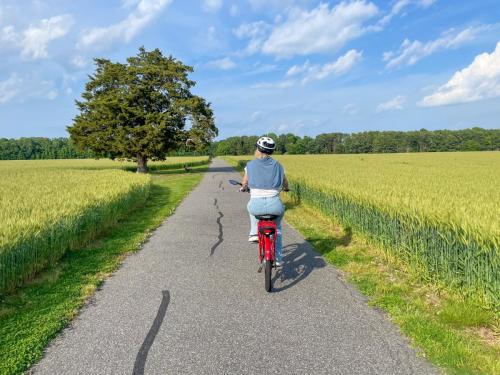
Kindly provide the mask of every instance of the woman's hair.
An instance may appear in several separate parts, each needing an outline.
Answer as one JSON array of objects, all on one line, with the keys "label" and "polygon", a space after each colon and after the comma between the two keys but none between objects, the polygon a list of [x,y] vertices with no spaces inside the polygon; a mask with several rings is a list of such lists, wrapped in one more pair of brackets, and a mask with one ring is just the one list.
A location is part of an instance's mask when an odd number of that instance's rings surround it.
[{"label": "woman's hair", "polygon": [[269,156],[274,152],[271,152],[265,153],[258,150],[258,148],[257,148],[254,153],[254,157],[257,158],[264,158]]}]

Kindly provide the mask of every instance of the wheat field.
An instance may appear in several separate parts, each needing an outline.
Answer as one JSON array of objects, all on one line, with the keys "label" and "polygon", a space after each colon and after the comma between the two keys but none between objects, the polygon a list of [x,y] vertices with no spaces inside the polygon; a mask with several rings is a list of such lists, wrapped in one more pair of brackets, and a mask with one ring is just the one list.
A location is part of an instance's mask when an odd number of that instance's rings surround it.
[{"label": "wheat field", "polygon": [[[0,293],[10,291],[23,282],[50,264],[54,264],[68,249],[80,246],[117,221],[134,207],[141,204],[147,199],[150,188],[150,176],[126,171],[135,169],[135,163],[124,161],[100,160],[73,160],[5,161],[0,161]],[[179,168],[185,165],[195,165],[207,163],[208,157],[171,157],[167,161],[150,163],[152,169],[164,169]]]},{"label": "wheat field", "polygon": [[[293,193],[297,198],[340,220],[343,224],[363,233],[372,240],[419,269],[424,277],[440,279],[474,293],[478,293],[490,303],[498,303],[500,289],[500,152],[458,152],[452,153],[325,155],[275,156],[283,165],[292,187]],[[250,156],[228,158],[242,167]]]}]

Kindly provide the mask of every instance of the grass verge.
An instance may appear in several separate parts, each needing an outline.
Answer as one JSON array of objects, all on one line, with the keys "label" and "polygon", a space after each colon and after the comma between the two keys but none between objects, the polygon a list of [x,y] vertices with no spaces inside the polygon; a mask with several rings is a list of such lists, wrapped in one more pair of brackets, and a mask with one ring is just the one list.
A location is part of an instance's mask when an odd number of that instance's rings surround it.
[{"label": "grass verge", "polygon": [[287,207],[286,218],[324,257],[328,261],[341,271],[346,280],[353,284],[364,294],[369,297],[369,304],[387,311],[390,320],[397,324],[426,358],[433,363],[453,374],[500,374],[500,321],[498,313],[483,308],[479,301],[466,300],[456,292],[443,285],[432,284],[422,281],[417,271],[379,248],[372,246],[363,238],[347,229],[343,229],[329,217],[325,216],[313,208],[284,197]]},{"label": "grass verge", "polygon": [[90,296],[117,267],[128,253],[138,250],[151,231],[160,225],[165,218],[171,214],[179,203],[200,180],[207,167],[194,168],[188,173],[170,170],[153,176],[151,194],[145,205],[135,210],[113,227],[109,229],[87,247],[67,252],[57,265],[49,268],[14,294],[5,297],[0,302],[0,374],[20,374],[41,358],[45,347],[72,319]]}]

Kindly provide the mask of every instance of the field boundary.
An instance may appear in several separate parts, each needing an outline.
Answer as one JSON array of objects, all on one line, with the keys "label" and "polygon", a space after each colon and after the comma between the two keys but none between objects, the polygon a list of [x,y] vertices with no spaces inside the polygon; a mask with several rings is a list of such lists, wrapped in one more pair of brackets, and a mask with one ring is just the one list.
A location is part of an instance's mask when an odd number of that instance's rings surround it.
[{"label": "field boundary", "polygon": [[[148,165],[148,170],[150,171],[167,170],[171,170],[185,168],[191,168],[210,164],[211,160],[209,157],[205,160],[188,162],[183,163],[167,164],[154,164]],[[135,166],[124,166],[122,170],[131,171],[136,171],[137,167]]]}]

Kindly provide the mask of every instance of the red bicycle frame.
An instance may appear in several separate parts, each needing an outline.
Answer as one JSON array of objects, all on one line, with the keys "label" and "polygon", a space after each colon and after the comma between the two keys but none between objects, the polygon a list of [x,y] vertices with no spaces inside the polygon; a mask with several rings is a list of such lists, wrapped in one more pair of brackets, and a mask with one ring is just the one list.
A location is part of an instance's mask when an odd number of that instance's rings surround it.
[{"label": "red bicycle frame", "polygon": [[275,249],[277,232],[277,228],[276,223],[272,220],[259,220],[258,223],[259,254],[259,262],[262,262],[264,260],[268,260],[274,263],[275,259]]}]

